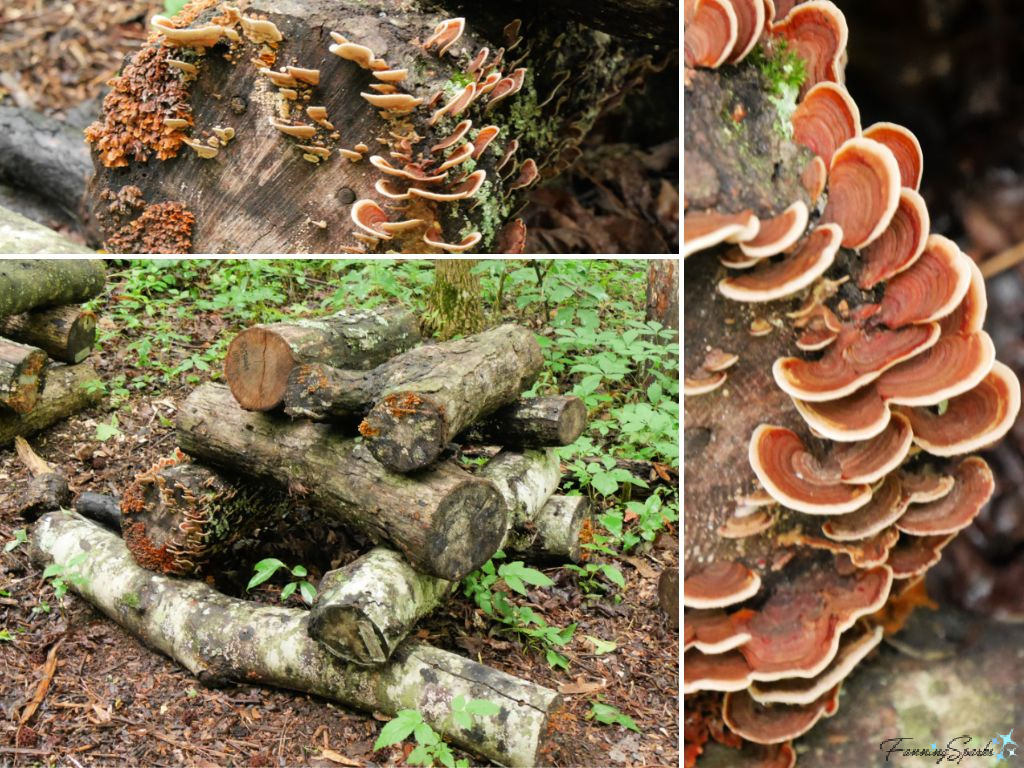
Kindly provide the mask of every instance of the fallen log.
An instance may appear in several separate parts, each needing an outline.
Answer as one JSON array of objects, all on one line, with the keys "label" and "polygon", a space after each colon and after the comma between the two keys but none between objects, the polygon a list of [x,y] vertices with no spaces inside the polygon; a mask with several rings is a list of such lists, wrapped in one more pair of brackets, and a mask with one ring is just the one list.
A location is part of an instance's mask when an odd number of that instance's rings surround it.
[{"label": "fallen log", "polygon": [[321,514],[331,515],[363,532],[377,543],[391,542],[419,571],[456,581],[486,562],[497,551],[508,526],[508,515],[503,498],[491,482],[474,477],[450,462],[442,462],[412,478],[388,471],[370,453],[364,444],[340,435],[328,425],[292,421],[279,416],[242,410],[224,385],[206,384],[195,390],[182,405],[177,416],[177,442],[185,452],[218,468],[275,482],[283,487],[301,489]]},{"label": "fallen log", "polygon": [[47,363],[47,354],[38,348],[0,338],[0,405],[19,414],[27,413],[34,408],[43,387],[41,375]]},{"label": "fallen log", "polygon": [[[515,218],[533,184],[568,167],[581,153],[579,146],[604,107],[637,84],[650,66],[650,45],[631,51],[607,35],[571,22],[552,23],[546,13],[518,19],[513,9],[476,3],[464,19],[457,2],[429,3],[424,0],[335,0],[304,3],[252,0],[241,17],[210,3],[193,4],[192,32],[176,32],[163,21],[154,22],[153,36],[112,81],[102,118],[85,132],[93,146],[96,175],[88,196],[109,252],[138,245],[131,228],[144,219],[173,231],[185,211],[195,222],[186,240],[148,241],[148,248],[220,252],[494,252],[521,245],[525,234]],[[133,222],[108,215],[103,195],[115,195],[126,186],[138,187],[146,207]]]},{"label": "fallen log", "polygon": [[[53,254],[88,254],[94,252],[84,246],[70,240],[57,232],[5,207],[0,206],[0,255]],[[26,308],[10,310],[5,306],[11,298],[0,293],[0,316],[22,311]],[[0,289],[4,284],[3,274],[0,270]]]},{"label": "fallen log", "polygon": [[[19,314],[34,309],[83,302],[98,295],[103,289],[105,277],[103,261],[95,259],[11,259],[0,261],[0,317]],[[7,223],[0,216],[0,242],[4,239],[3,229]],[[27,252],[35,252],[31,245],[31,238],[27,238],[25,244]],[[0,253],[13,251],[5,251],[0,246]]]},{"label": "fallen log", "polygon": [[367,311],[343,311],[331,316],[255,326],[239,333],[228,346],[223,373],[232,393],[243,408],[262,411],[273,410],[281,404],[290,373],[296,365],[307,363],[324,363],[340,368],[355,370],[367,370],[414,346],[420,339],[416,317],[409,311],[399,306]]},{"label": "fallen log", "polygon": [[[225,596],[200,582],[174,579],[149,572],[136,564],[120,539],[114,534],[72,512],[52,512],[41,518],[32,531],[33,556],[39,565],[55,563],[68,567],[75,557],[83,560],[72,568],[81,578],[70,580],[69,587],[152,648],[167,655],[208,685],[221,685],[231,682],[268,685],[311,693],[363,711],[393,714],[404,708],[414,708],[449,741],[481,757],[509,766],[542,765],[551,729],[550,717],[562,704],[557,693],[451,653],[419,643],[407,643],[398,649],[388,664],[371,668],[345,664],[307,635],[308,611],[254,603]],[[452,719],[449,703],[456,697],[491,700],[501,708],[494,717],[476,717],[469,728]]]},{"label": "fallen log", "polygon": [[503,451],[490,460],[480,471],[479,475],[493,482],[504,498],[509,510],[511,525],[503,547],[516,548],[520,535],[525,535],[532,527],[532,519],[557,489],[561,478],[560,460],[551,450],[530,450],[523,453]]},{"label": "fallen log", "polygon": [[105,527],[120,534],[121,527],[120,497],[96,492],[83,492],[75,500],[74,507],[77,512],[87,518],[99,523]]},{"label": "fallen log", "polygon": [[46,428],[61,420],[102,400],[102,381],[88,362],[75,365],[51,364],[43,371],[46,385],[33,410],[25,414],[0,413],[0,446],[8,444],[18,435],[26,436]]},{"label": "fallen log", "polygon": [[582,399],[569,395],[556,395],[523,399],[503,407],[470,427],[456,438],[456,442],[467,442],[502,445],[507,448],[534,448],[571,445],[583,432],[586,425],[587,411]]},{"label": "fallen log", "polygon": [[589,500],[582,496],[556,496],[551,497],[524,525],[517,527],[511,532],[507,545],[511,553],[528,561],[577,562],[583,558],[583,545],[590,541],[591,521]]},{"label": "fallen log", "polygon": [[35,310],[0,320],[0,335],[22,343],[40,348],[55,360],[68,363],[81,363],[92,351],[96,337],[96,317],[94,313],[76,306],[69,305],[49,309]]},{"label": "fallen log", "polygon": [[382,376],[376,403],[358,427],[372,453],[384,466],[399,472],[408,472],[425,467],[434,462],[448,443],[460,432],[482,417],[515,400],[535,379],[544,364],[540,348],[532,332],[519,326],[504,325],[463,339],[419,347],[391,361]]},{"label": "fallen log", "polygon": [[452,593],[457,583],[417,572],[399,553],[389,549],[377,547],[348,565],[324,575],[310,610],[309,635],[338,657],[355,664],[371,666],[386,662],[418,621],[428,614]]},{"label": "fallen log", "polygon": [[26,440],[19,436],[14,439],[15,449],[19,458],[28,469],[31,475],[29,482],[18,498],[15,507],[15,512],[24,519],[32,521],[45,513],[66,506],[71,497],[66,477],[34,452]]},{"label": "fallen log", "polygon": [[139,565],[155,572],[183,576],[195,574],[200,568],[242,536],[264,523],[285,515],[291,506],[285,492],[256,483],[234,483],[209,468],[189,462],[181,453],[161,459],[153,467],[137,475],[121,497],[120,508],[121,530],[126,545]]}]

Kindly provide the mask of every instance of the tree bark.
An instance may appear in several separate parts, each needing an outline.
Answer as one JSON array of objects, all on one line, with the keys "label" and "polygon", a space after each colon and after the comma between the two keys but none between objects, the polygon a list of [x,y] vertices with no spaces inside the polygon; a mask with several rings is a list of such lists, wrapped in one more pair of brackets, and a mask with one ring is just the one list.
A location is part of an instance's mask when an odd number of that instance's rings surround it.
[{"label": "tree bark", "polygon": [[[22,259],[0,260],[0,318],[54,305],[80,303],[96,296],[103,290],[105,275],[103,261],[94,259],[61,260]],[[0,211],[0,240],[4,237],[4,220]],[[26,241],[26,252],[34,252],[31,242]]]},{"label": "tree bark", "polygon": [[[108,215],[102,197],[131,186],[139,187],[147,210],[172,202],[196,218],[185,247],[197,252],[461,252],[465,249],[487,253],[508,247],[502,232],[526,202],[528,188],[541,177],[563,171],[580,155],[579,146],[604,107],[642,78],[653,53],[645,46],[631,51],[605,34],[571,22],[553,24],[541,13],[517,25],[513,9],[475,4],[460,38],[440,56],[445,40],[423,48],[440,21],[461,15],[455,2],[439,8],[423,0],[253,0],[244,14],[267,18],[284,37],[271,49],[251,40],[237,23],[218,17],[239,38],[226,58],[228,38],[202,52],[163,46],[160,36],[140,50],[121,72],[104,104],[103,121],[89,129],[97,172],[89,197],[109,250],[123,242],[126,220]],[[409,72],[396,91],[422,101],[404,105],[374,105],[359,94],[378,95],[369,86],[387,86],[355,62],[329,53],[332,32],[369,49],[387,68]],[[319,71],[319,84],[277,88],[252,62],[261,56],[273,66],[293,65]],[[358,227],[362,201],[373,201],[391,222],[417,222],[388,231],[374,224],[375,212]],[[271,125],[287,110],[293,124],[315,133],[308,138],[292,138]],[[446,149],[437,148],[464,118],[473,121],[469,132]],[[211,149],[212,130],[230,127],[235,139]],[[324,106],[328,124],[307,118],[304,106]],[[213,7],[201,11],[191,26],[198,29],[221,11]],[[199,71],[186,76],[166,61],[184,58]],[[370,160],[375,155],[413,176],[399,176]],[[491,125],[499,131],[486,149],[478,132]],[[456,113],[458,97],[473,85],[471,104]],[[409,196],[410,187],[459,200]],[[168,246],[181,247],[172,235],[176,221],[160,222],[168,230]],[[182,129],[164,128],[164,116],[185,121]],[[185,138],[202,145],[206,159],[181,142]],[[481,151],[475,159],[464,149],[479,138]],[[483,47],[490,52],[483,65],[470,66]],[[487,177],[477,189],[469,172],[483,171]],[[163,108],[159,115],[145,108],[157,100]],[[491,72],[506,84],[492,90]],[[379,191],[376,182],[386,183],[390,198]],[[450,103],[450,111],[435,119],[434,114]],[[439,167],[453,157],[456,164],[442,171]],[[152,238],[147,246],[160,250],[161,243]]]},{"label": "tree bark", "polygon": [[377,402],[360,425],[360,431],[374,456],[384,465],[398,472],[408,472],[425,467],[435,461],[446,445],[460,432],[482,417],[515,400],[536,378],[543,364],[540,348],[532,332],[522,327],[505,325],[464,339],[418,348],[389,363],[384,374]]},{"label": "tree bark", "polygon": [[508,547],[510,551],[528,561],[541,562],[579,562],[583,556],[582,546],[589,541],[591,526],[590,506],[587,498],[582,496],[567,496],[555,495],[548,500],[526,525],[516,528],[509,537]]},{"label": "tree bark", "polygon": [[456,441],[500,445],[511,448],[535,448],[570,445],[582,434],[586,426],[587,411],[583,401],[575,396],[557,395],[523,399],[502,408],[473,425],[459,436]]},{"label": "tree bark", "polygon": [[41,348],[53,359],[68,363],[80,363],[91,353],[96,337],[96,317],[94,313],[75,306],[61,306],[50,309],[36,310],[0,320],[0,334],[16,341]]},{"label": "tree bark", "polygon": [[[50,228],[41,225],[5,207],[0,206],[0,255],[57,254],[90,254],[94,252],[84,246],[74,242]],[[31,304],[23,309],[12,310],[2,306],[11,300],[0,295],[0,316],[29,309]],[[0,270],[0,287],[3,286],[4,275]]]},{"label": "tree bark", "polygon": [[38,348],[0,338],[0,405],[19,414],[27,413],[35,407],[43,384],[41,374],[47,362],[47,355]]},{"label": "tree bark", "polygon": [[484,328],[483,301],[479,279],[471,272],[477,260],[434,260],[434,280],[423,321],[424,329],[443,340],[448,340],[457,335],[467,335],[480,332]]},{"label": "tree bark", "polygon": [[376,543],[391,542],[419,571],[456,581],[486,562],[496,552],[508,526],[508,513],[500,494],[490,482],[474,477],[447,461],[411,478],[388,471],[375,460],[364,444],[338,434],[327,425],[291,421],[285,418],[241,410],[226,387],[207,383],[194,391],[179,409],[177,420],[177,443],[188,453],[212,465],[307,492],[312,505],[366,533]]},{"label": "tree bark", "polygon": [[203,466],[187,462],[180,456],[161,460],[150,469],[136,476],[121,498],[121,530],[126,544],[136,561],[143,567],[160,573],[183,576],[192,575],[243,535],[263,523],[287,514],[290,504],[284,492],[257,484],[233,482]]},{"label": "tree bark", "polygon": [[65,476],[57,471],[34,452],[26,440],[19,436],[14,439],[16,453],[21,461],[29,470],[32,476],[27,486],[21,494],[15,506],[15,510],[22,518],[32,521],[47,512],[66,506],[71,498],[69,487]]},{"label": "tree bark", "polygon": [[386,662],[416,624],[452,593],[457,583],[417,572],[398,552],[381,547],[377,547],[348,565],[324,575],[310,611],[309,634],[335,655],[346,661],[363,666],[373,666]]},{"label": "tree bark", "polygon": [[[32,532],[33,554],[39,564],[57,563],[67,567],[71,559],[84,555],[84,561],[73,568],[83,578],[73,580],[69,587],[155,650],[166,654],[207,684],[258,683],[311,693],[356,709],[393,714],[404,708],[416,708],[428,723],[451,742],[480,756],[508,766],[530,766],[544,763],[551,716],[562,704],[557,693],[439,649],[417,643],[405,643],[387,664],[371,668],[344,664],[307,635],[308,611],[258,604],[223,596],[201,582],[177,580],[140,569],[117,536],[73,513],[55,512],[42,517]],[[457,696],[494,701],[502,710],[494,717],[476,717],[468,729],[451,718],[450,702]]]},{"label": "tree bark", "polygon": [[77,512],[87,518],[99,523],[110,530],[120,533],[122,528],[120,506],[120,498],[116,496],[87,491],[80,494],[75,500],[74,507]]},{"label": "tree bark", "polygon": [[239,333],[229,345],[224,366],[225,378],[233,394],[243,408],[262,411],[273,410],[282,404],[289,375],[298,364],[322,363],[344,369],[367,370],[414,346],[420,339],[416,317],[401,306],[367,311],[342,311],[326,317],[255,326]]},{"label": "tree bark", "polygon": [[678,260],[668,259],[651,259],[649,263],[648,278],[646,293],[646,319],[658,321],[663,327],[679,330],[679,293]]},{"label": "tree bark", "polygon": [[24,414],[0,413],[0,446],[8,444],[18,435],[26,436],[49,427],[55,423],[102,400],[102,382],[90,363],[74,365],[51,365],[46,368],[44,375],[46,386],[32,411]]},{"label": "tree bark", "polygon": [[75,219],[80,220],[87,181],[93,172],[89,151],[83,141],[80,131],[65,123],[30,110],[12,107],[0,107],[0,179],[37,193],[45,199],[56,204]]}]

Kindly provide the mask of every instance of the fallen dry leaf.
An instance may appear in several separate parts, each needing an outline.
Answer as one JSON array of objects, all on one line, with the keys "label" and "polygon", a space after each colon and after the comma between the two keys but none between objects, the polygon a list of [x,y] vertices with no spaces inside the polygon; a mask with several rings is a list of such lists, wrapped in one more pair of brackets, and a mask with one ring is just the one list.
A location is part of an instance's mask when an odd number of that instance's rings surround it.
[{"label": "fallen dry leaf", "polygon": [[579,695],[593,693],[604,689],[607,685],[607,681],[603,679],[599,681],[585,682],[575,682],[558,686],[558,692],[565,695]]},{"label": "fallen dry leaf", "polygon": [[353,760],[335,751],[328,748],[322,748],[321,753],[319,757],[341,765],[350,766],[359,766],[363,764],[359,761]]}]

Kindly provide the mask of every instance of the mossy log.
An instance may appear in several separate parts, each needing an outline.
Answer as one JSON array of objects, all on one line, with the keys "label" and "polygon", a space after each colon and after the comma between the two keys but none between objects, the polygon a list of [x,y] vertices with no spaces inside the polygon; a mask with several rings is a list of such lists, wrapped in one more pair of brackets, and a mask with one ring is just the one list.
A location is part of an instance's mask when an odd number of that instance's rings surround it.
[{"label": "mossy log", "polygon": [[415,625],[453,592],[456,582],[425,575],[417,571],[397,552],[381,547],[377,547],[348,565],[324,575],[310,611],[309,634],[335,655],[351,663],[370,666],[385,663]]},{"label": "mossy log", "polygon": [[310,503],[323,514],[333,516],[367,534],[375,543],[391,543],[419,570],[441,578],[457,580],[486,562],[496,552],[508,528],[508,512],[499,491],[487,480],[473,477],[450,462],[443,462],[410,478],[385,469],[361,442],[340,435],[328,425],[292,421],[284,417],[242,410],[224,385],[206,384],[195,390],[182,405],[177,416],[177,440],[184,451],[218,468],[268,480],[308,495]]},{"label": "mossy log", "polygon": [[136,476],[121,497],[121,529],[126,545],[138,563],[149,570],[172,575],[191,575],[242,536],[264,523],[284,516],[291,506],[285,492],[256,483],[236,483],[206,467],[188,462],[181,454],[162,459],[154,466]]},{"label": "mossy log", "polygon": [[[77,304],[99,295],[106,277],[103,262],[97,259],[0,259],[0,316],[17,315],[30,310],[62,304]],[[4,240],[6,222],[0,217],[0,241]],[[32,253],[31,243],[26,242],[26,251]]]},{"label": "mossy log", "polygon": [[[359,710],[392,714],[404,708],[417,709],[434,729],[444,733],[449,741],[481,757],[509,766],[531,766],[545,763],[544,751],[549,739],[550,717],[561,704],[556,692],[484,666],[457,655],[419,643],[404,643],[385,665],[369,668],[345,664],[307,635],[308,611],[254,603],[224,596],[201,582],[174,579],[147,571],[136,564],[118,536],[71,512],[52,512],[40,519],[32,533],[33,555],[40,565],[55,563],[68,567],[73,558],[82,558],[73,570],[83,578],[71,581],[70,588],[152,648],[169,656],[209,686],[228,683],[263,684],[311,693]],[[467,729],[451,717],[451,701],[460,695],[468,699],[489,699],[501,708],[494,717],[476,717]]]},{"label": "mossy log", "polygon": [[0,320],[0,335],[22,343],[40,348],[55,360],[68,363],[81,363],[92,351],[96,337],[96,317],[93,312],[69,305],[27,312]]},{"label": "mossy log", "polygon": [[26,414],[0,413],[0,447],[9,443],[18,435],[25,436],[39,431],[102,400],[102,382],[93,367],[88,362],[75,365],[51,364],[44,370],[45,387],[32,410]]},{"label": "mossy log", "polygon": [[417,348],[392,361],[382,376],[376,403],[358,427],[373,455],[384,465],[398,472],[408,472],[425,467],[436,460],[446,445],[460,432],[481,418],[516,400],[539,374],[543,364],[540,348],[532,332],[519,326],[504,325],[463,339]]},{"label": "mossy log", "polygon": [[[15,255],[38,254],[88,254],[93,252],[84,246],[74,242],[57,232],[0,205],[0,255],[9,254]],[[0,297],[0,316],[12,312],[3,305],[11,300]],[[2,273],[0,273],[0,287],[4,286]],[[24,309],[13,309],[15,313]]]},{"label": "mossy log", "polygon": [[[464,19],[458,3],[420,0],[252,0],[241,18],[213,0],[192,3],[173,23],[195,30],[215,28],[205,43],[176,43],[181,33],[157,29],[112,82],[101,121],[86,131],[93,144],[96,173],[89,197],[108,251],[130,248],[203,252],[522,252],[526,231],[517,216],[533,184],[568,167],[581,153],[579,146],[600,113],[643,79],[654,57],[667,55],[641,42],[631,47],[575,22],[553,22],[541,8],[473,5]],[[128,188],[141,191],[136,208],[111,215],[109,202]],[[266,74],[290,66],[316,74]],[[254,28],[246,19],[267,21]]]},{"label": "mossy log", "polygon": [[43,386],[42,374],[47,362],[47,354],[38,348],[0,338],[0,405],[18,414],[23,414],[33,410]]},{"label": "mossy log", "polygon": [[586,426],[587,411],[582,399],[569,395],[556,395],[523,399],[502,408],[474,424],[457,438],[456,442],[472,442],[486,444],[499,444],[509,448],[535,448],[570,445],[582,434]]},{"label": "mossy log", "polygon": [[414,346],[420,339],[416,315],[401,307],[386,307],[367,311],[342,311],[330,316],[255,326],[241,332],[231,342],[227,351],[224,368],[225,378],[236,399],[245,409],[267,411],[281,406],[289,376],[293,368],[301,364],[322,363],[340,368],[360,371],[369,369]]}]

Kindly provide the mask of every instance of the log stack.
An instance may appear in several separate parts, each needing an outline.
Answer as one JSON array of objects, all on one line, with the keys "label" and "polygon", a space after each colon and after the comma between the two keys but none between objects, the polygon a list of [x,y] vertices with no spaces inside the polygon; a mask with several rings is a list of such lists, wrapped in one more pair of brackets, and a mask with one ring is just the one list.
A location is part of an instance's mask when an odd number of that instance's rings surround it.
[{"label": "log stack", "polygon": [[96,335],[96,316],[78,305],[100,294],[104,286],[105,270],[101,259],[51,260],[12,259],[0,261],[0,448],[9,445],[15,437],[36,432],[98,401],[102,387],[94,368],[85,361],[92,351]]}]

